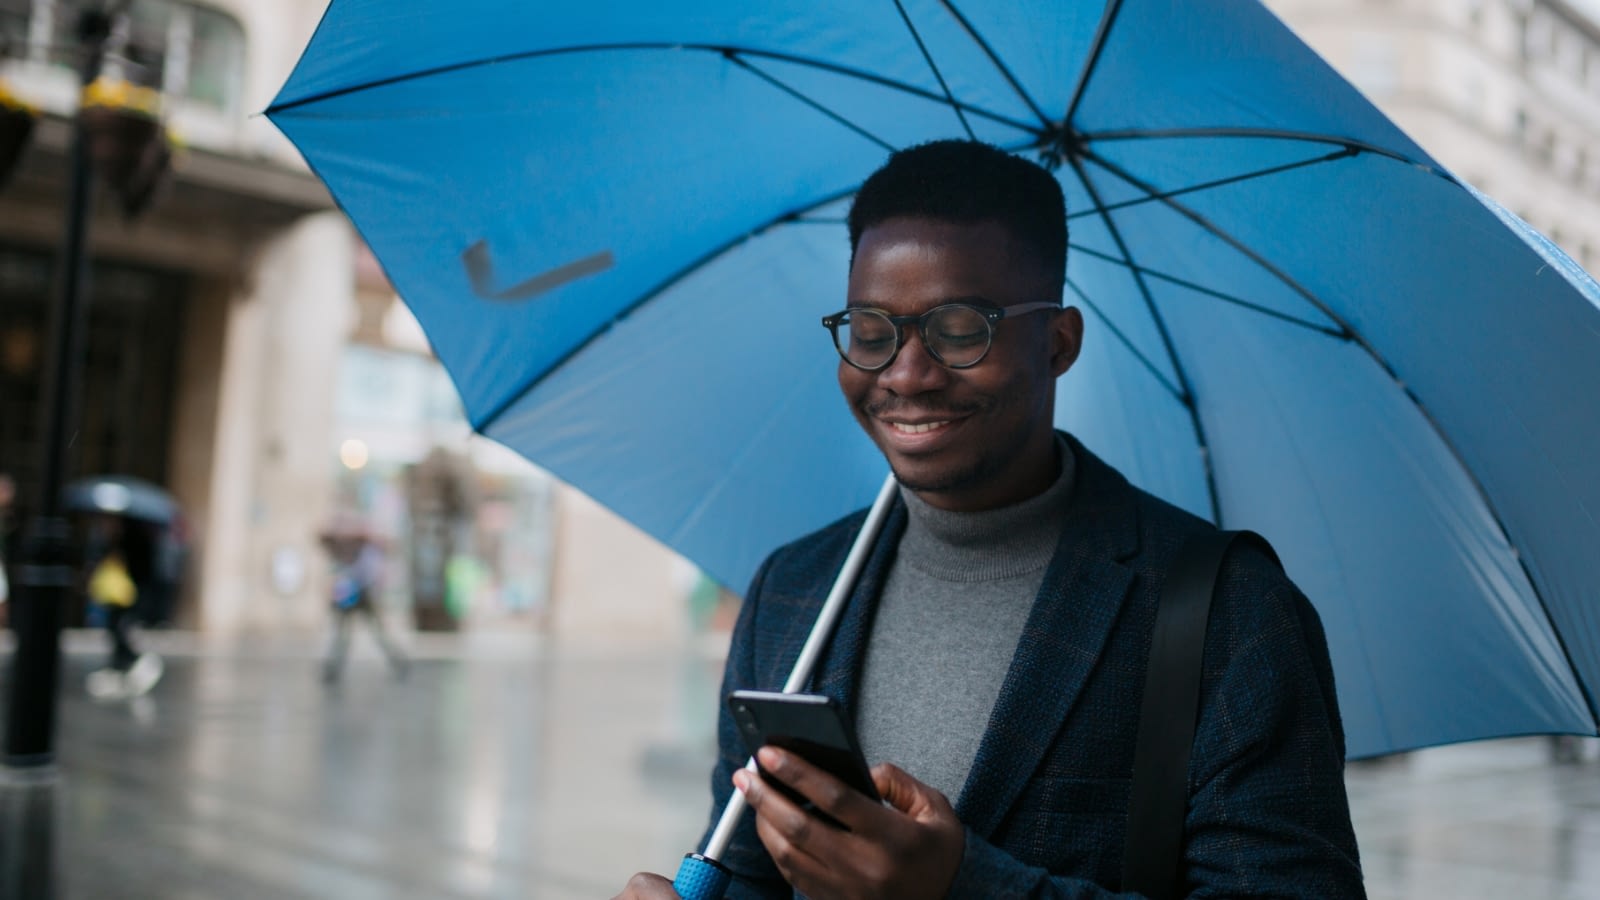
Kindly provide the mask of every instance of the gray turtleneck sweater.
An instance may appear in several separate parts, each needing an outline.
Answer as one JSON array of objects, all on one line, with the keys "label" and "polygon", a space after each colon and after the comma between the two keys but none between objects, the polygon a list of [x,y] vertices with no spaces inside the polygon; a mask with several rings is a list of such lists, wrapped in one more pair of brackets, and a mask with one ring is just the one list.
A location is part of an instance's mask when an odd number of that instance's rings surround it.
[{"label": "gray turtleneck sweater", "polygon": [[1015,649],[1058,542],[1071,493],[1075,464],[1070,448],[1060,440],[1061,472],[1054,484],[1042,494],[1012,506],[974,513],[955,513],[936,509],[902,488],[909,521],[880,598],[865,655],[857,707],[857,729],[867,763],[892,762],[956,802],[965,783]]}]

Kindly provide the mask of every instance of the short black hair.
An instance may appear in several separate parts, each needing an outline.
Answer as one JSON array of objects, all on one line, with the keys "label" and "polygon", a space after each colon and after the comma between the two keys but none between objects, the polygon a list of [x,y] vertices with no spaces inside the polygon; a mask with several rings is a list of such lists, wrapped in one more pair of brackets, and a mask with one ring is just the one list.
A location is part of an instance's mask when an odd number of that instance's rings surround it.
[{"label": "short black hair", "polygon": [[852,262],[864,231],[895,217],[922,217],[964,224],[998,222],[1038,254],[1041,262],[1059,283],[1065,279],[1068,234],[1065,199],[1059,182],[1044,168],[985,142],[952,139],[933,141],[894,152],[883,166],[866,179],[854,200],[847,218]]}]

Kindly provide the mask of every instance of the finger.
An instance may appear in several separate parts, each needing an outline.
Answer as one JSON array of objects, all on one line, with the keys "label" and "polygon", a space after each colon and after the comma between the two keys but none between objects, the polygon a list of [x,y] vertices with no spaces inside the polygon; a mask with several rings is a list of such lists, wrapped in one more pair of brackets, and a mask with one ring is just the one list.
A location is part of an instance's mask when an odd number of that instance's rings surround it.
[{"label": "finger", "polygon": [[786,843],[800,842],[804,844],[811,840],[817,828],[827,828],[819,821],[781,793],[768,785],[756,773],[742,769],[735,772],[733,776],[734,785],[743,793],[748,805],[757,815],[758,829],[763,822],[783,835]]},{"label": "finger", "polygon": [[[858,882],[846,872],[838,871],[837,858],[833,866],[789,842],[787,837],[767,820],[757,816],[756,825],[758,835],[784,880],[794,889],[796,896],[815,897],[840,897],[844,888]],[[816,827],[836,830],[819,822]]]},{"label": "finger", "polygon": [[884,812],[881,805],[822,769],[813,765],[798,755],[769,746],[758,751],[757,757],[764,769],[773,777],[785,783],[807,798],[819,809],[853,830],[869,823]]},{"label": "finger", "polygon": [[793,885],[799,880],[808,880],[824,868],[823,864],[809,849],[816,831],[835,831],[799,808],[779,792],[767,786],[760,777],[747,770],[738,770],[733,775],[735,786],[745,795],[747,804],[756,814],[755,823],[758,837],[786,879]]},{"label": "finger", "polygon": [[622,893],[612,900],[670,900],[677,900],[678,896],[669,881],[662,876],[650,873],[637,873],[630,880]]},{"label": "finger", "polygon": [[914,818],[920,818],[952,808],[942,793],[923,783],[893,764],[884,763],[874,767],[871,772],[875,785],[886,802],[895,809]]}]

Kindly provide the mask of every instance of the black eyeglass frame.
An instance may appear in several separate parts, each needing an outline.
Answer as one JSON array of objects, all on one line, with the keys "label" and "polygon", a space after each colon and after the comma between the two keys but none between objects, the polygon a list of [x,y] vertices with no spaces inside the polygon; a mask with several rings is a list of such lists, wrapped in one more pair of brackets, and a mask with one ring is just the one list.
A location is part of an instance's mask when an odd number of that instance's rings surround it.
[{"label": "black eyeglass frame", "polygon": [[[836,350],[846,363],[862,371],[877,372],[892,365],[904,343],[904,326],[916,322],[924,350],[939,364],[952,369],[965,369],[978,365],[986,358],[993,345],[995,325],[1001,320],[1048,309],[1064,309],[1063,303],[1042,301],[1001,307],[968,302],[955,302],[942,304],[921,314],[909,315],[894,315],[874,307],[852,307],[823,317],[821,322],[831,333]],[[934,348],[928,339],[927,326],[930,318],[941,311],[952,308],[970,309],[983,317],[987,330],[987,341],[983,352],[971,362],[959,364],[948,363]],[[845,323],[849,314],[867,310],[888,320],[894,328],[894,347],[884,362],[876,366],[864,366],[849,358],[839,336],[839,326]]]}]

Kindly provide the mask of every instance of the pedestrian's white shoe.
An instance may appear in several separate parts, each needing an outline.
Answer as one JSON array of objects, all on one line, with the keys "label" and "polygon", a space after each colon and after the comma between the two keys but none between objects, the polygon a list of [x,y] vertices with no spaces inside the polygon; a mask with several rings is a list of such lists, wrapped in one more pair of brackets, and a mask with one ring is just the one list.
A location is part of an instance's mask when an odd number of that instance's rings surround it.
[{"label": "pedestrian's white shoe", "polygon": [[131,696],[125,673],[109,668],[104,668],[89,672],[86,678],[86,690],[91,697],[98,700],[118,700]]},{"label": "pedestrian's white shoe", "polygon": [[138,696],[147,693],[160,679],[164,671],[164,664],[160,657],[152,653],[140,654],[128,671],[125,682],[129,696]]}]

